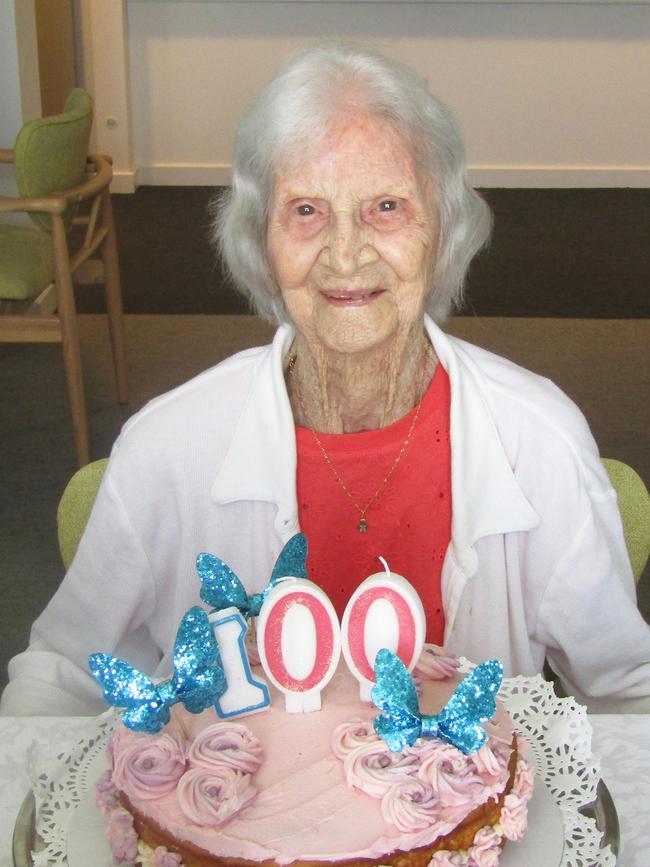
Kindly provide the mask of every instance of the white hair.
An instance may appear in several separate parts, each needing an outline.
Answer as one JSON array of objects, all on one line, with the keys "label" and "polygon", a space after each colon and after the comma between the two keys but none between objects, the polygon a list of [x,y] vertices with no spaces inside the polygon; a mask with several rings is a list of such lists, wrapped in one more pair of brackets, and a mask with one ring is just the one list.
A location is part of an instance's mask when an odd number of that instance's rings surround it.
[{"label": "white hair", "polygon": [[254,101],[238,124],[234,145],[232,187],[213,202],[214,236],[225,265],[239,291],[249,300],[255,313],[272,322],[287,321],[289,317],[272,275],[266,252],[266,234],[269,206],[277,169],[285,160],[310,154],[325,138],[335,117],[349,108],[386,119],[402,136],[411,149],[420,175],[433,181],[440,225],[439,249],[426,310],[441,322],[461,300],[466,274],[472,259],[489,238],[491,218],[488,206],[468,182],[462,134],[450,110],[429,93],[424,82],[408,67],[371,50],[330,43],[316,45],[295,55]]}]

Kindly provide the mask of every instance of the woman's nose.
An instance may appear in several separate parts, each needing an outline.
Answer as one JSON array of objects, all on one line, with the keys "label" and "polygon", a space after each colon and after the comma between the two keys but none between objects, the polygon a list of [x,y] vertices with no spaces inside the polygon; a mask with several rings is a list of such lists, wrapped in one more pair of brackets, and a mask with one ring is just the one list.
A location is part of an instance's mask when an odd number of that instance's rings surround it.
[{"label": "woman's nose", "polygon": [[329,265],[332,270],[343,276],[349,276],[353,274],[376,258],[376,253],[372,247],[369,228],[366,224],[351,215],[337,215],[333,223],[328,244],[329,258]]}]

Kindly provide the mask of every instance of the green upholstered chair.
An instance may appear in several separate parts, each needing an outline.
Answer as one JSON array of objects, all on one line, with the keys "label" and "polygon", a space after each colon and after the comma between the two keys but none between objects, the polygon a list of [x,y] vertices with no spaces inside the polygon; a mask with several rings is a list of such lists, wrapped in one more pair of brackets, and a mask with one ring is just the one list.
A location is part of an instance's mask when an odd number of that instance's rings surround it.
[{"label": "green upholstered chair", "polygon": [[[604,459],[604,463],[613,486],[617,493],[627,546],[637,582],[645,567],[650,551],[650,496],[642,480],[632,468],[618,460]],[[77,471],[68,483],[58,506],[57,519],[59,546],[64,564],[67,568],[73,559],[109,459],[102,459],[93,462]]]},{"label": "green upholstered chair", "polygon": [[603,461],[613,487],[617,493],[619,509],[622,519],[625,537],[634,575],[638,582],[644,570],[650,554],[650,495],[642,479],[629,465],[613,459],[604,459]]},{"label": "green upholstered chair", "polygon": [[128,395],[123,329],[122,301],[116,240],[109,190],[112,174],[110,157],[87,154],[92,118],[92,99],[82,88],[70,92],[62,114],[33,120],[24,125],[16,139],[14,149],[0,149],[0,162],[13,163],[19,197],[0,197],[0,215],[11,212],[23,212],[29,215],[32,226],[0,221],[0,342],[61,342],[74,431],[77,460],[81,467],[89,461],[89,444],[79,338],[72,278],[75,271],[94,256],[101,256],[119,402],[126,402]]},{"label": "green upholstered chair", "polygon": [[60,500],[57,511],[57,524],[59,548],[65,568],[68,568],[73,559],[94,503],[108,460],[106,458],[91,462],[80,469],[74,474],[68,483]]}]

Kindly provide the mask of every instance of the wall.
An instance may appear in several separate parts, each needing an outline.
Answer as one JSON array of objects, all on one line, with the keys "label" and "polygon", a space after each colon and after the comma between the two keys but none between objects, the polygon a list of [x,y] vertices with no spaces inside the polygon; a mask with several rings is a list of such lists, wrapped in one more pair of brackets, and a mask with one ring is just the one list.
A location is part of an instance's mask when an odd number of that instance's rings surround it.
[{"label": "wall", "polygon": [[51,115],[59,113],[63,110],[66,98],[76,84],[73,8],[71,0],[36,0],[35,7],[38,45],[38,54],[41,89],[42,115]]},{"label": "wall", "polygon": [[[18,131],[25,121],[40,114],[40,86],[36,53],[36,30],[33,3],[29,0],[0,0],[0,148],[12,148]],[[17,191],[13,177],[13,168],[6,164],[0,164],[0,195],[16,195]],[[23,220],[20,216],[11,217],[7,215],[5,219]]]},{"label": "wall", "polygon": [[465,131],[474,183],[486,186],[649,186],[650,96],[650,5],[617,4],[338,2],[182,2],[82,0],[93,17],[92,44],[98,146],[116,157],[116,189],[132,189],[136,183],[202,184],[227,183],[234,123],[246,101],[270,78],[282,59],[292,50],[319,37],[341,35],[373,45],[408,62],[428,78],[431,88],[454,108]]},{"label": "wall", "polygon": [[20,85],[18,71],[18,56],[17,51],[15,14],[13,3],[6,0],[0,0],[0,147],[12,147],[17,132],[21,124]]}]

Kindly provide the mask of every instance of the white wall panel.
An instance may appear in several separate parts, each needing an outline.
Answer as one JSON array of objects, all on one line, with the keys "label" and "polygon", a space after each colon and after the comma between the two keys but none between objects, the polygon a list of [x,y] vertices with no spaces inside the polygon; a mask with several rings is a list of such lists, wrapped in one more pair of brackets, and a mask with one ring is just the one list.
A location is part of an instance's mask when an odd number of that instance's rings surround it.
[{"label": "white wall panel", "polygon": [[244,105],[271,76],[287,53],[320,37],[343,36],[376,46],[416,67],[429,80],[431,89],[453,107],[464,129],[475,183],[494,186],[567,186],[650,186],[650,7],[644,5],[357,2],[131,2],[127,3],[134,163],[140,183],[227,183],[234,124]]}]

